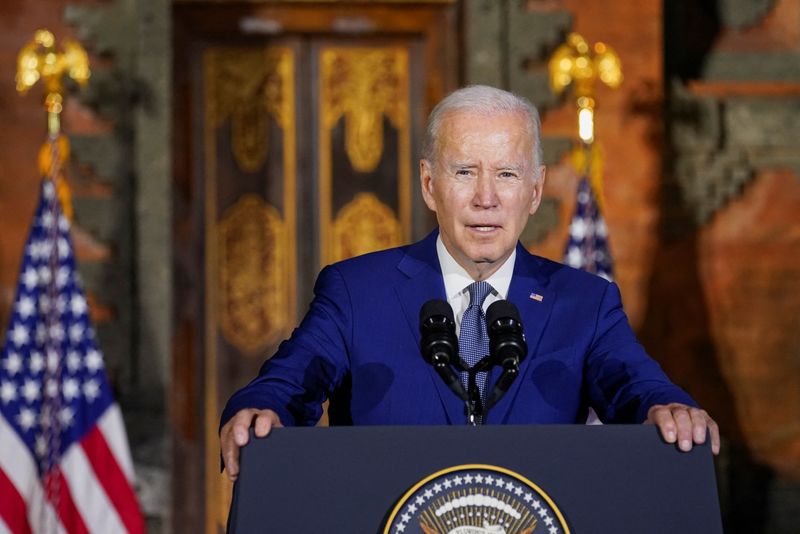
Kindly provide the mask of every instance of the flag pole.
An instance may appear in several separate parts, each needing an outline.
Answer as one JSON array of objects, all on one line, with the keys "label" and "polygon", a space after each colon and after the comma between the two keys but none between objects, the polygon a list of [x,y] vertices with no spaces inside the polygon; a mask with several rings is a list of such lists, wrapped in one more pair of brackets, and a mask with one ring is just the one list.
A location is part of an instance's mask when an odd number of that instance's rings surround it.
[{"label": "flag pole", "polygon": [[[571,163],[581,177],[577,189],[575,210],[569,228],[569,234],[564,255],[564,264],[592,273],[611,281],[613,277],[613,269],[606,225],[602,213],[604,201],[602,182],[602,152],[599,145],[595,143],[595,113],[596,102],[594,90],[598,80],[613,88],[619,87],[623,80],[620,57],[612,48],[600,41],[591,46],[578,32],[567,35],[567,40],[555,50],[548,63],[550,86],[554,93],[560,94],[572,86],[577,110],[577,122],[580,144],[574,148],[570,155]],[[600,419],[590,406],[586,424],[601,424]]]},{"label": "flag pole", "polygon": [[[55,37],[49,30],[40,29],[35,32],[33,39],[22,48],[18,56],[16,82],[16,90],[23,96],[41,79],[46,93],[43,100],[47,121],[47,138],[40,150],[38,157],[39,169],[45,188],[52,187],[56,192],[45,199],[54,222],[46,226],[47,242],[52,244],[47,259],[47,269],[51,274],[43,292],[49,305],[43,309],[43,322],[47,333],[58,329],[61,319],[56,304],[59,298],[59,289],[55,275],[59,270],[60,261],[59,246],[59,220],[63,214],[68,220],[72,220],[72,209],[68,187],[62,171],[69,159],[69,141],[61,132],[61,114],[63,110],[64,94],[63,80],[66,76],[85,86],[90,74],[87,54],[80,45],[72,41],[65,41],[61,51],[56,47]],[[61,461],[61,442],[62,430],[58,417],[64,407],[61,396],[53,394],[44,396],[41,409],[43,419],[51,420],[51,424],[44,425],[39,440],[43,472],[52,473]],[[62,363],[64,358],[61,342],[50,335],[45,335],[42,340],[45,354],[52,363],[44,368],[43,384],[58,384],[63,373]],[[44,476],[42,482],[45,495],[55,509],[61,507],[62,483],[60,476]],[[55,520],[45,521],[44,530],[57,530]]]},{"label": "flag pole", "polygon": [[54,36],[48,30],[39,30],[18,56],[17,88],[23,95],[41,79],[45,88],[44,105],[47,116],[47,139],[39,153],[40,196],[23,253],[22,263],[7,333],[0,351],[0,445],[0,532],[113,532],[142,534],[147,530],[135,490],[134,470],[122,414],[112,392],[92,322],[70,235],[69,200],[64,175],[70,147],[60,128],[65,92],[63,82],[68,77],[83,85],[89,78],[88,57],[79,44],[67,40],[57,49]]},{"label": "flag pole", "polygon": [[54,35],[48,29],[40,29],[35,32],[33,39],[22,48],[18,56],[16,82],[16,89],[23,96],[41,79],[45,88],[44,105],[47,116],[47,139],[40,150],[38,159],[40,173],[44,180],[49,180],[53,182],[64,213],[68,219],[72,220],[72,209],[69,190],[63,175],[62,170],[68,161],[70,152],[68,139],[61,132],[61,116],[64,100],[64,79],[69,78],[75,81],[81,86],[85,86],[90,76],[88,56],[84,48],[77,41],[65,40],[59,51]]},{"label": "flag pole", "polygon": [[581,176],[577,189],[575,211],[570,224],[568,240],[563,261],[570,266],[596,274],[610,280],[614,279],[606,225],[602,213],[604,201],[602,182],[602,152],[595,140],[595,88],[599,80],[612,88],[618,87],[623,79],[620,58],[612,48],[604,43],[598,42],[591,46],[584,37],[576,33],[570,33],[565,43],[556,49],[549,61],[550,87],[557,95],[565,92],[568,87],[572,88],[577,109],[577,120],[579,143],[570,154],[571,163]]}]

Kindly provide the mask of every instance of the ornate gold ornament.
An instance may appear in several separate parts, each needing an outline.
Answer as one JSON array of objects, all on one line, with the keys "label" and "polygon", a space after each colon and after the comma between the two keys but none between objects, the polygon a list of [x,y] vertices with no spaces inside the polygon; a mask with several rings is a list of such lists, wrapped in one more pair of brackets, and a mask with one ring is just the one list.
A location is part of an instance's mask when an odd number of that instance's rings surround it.
[{"label": "ornate gold ornament", "polygon": [[220,127],[227,119],[231,119],[232,150],[238,166],[245,172],[257,172],[267,159],[269,138],[269,115],[273,117],[284,131],[287,127],[287,121],[293,120],[293,109],[286,109],[285,87],[293,74],[293,68],[291,50],[279,47],[256,49],[249,47],[223,47],[209,51],[208,65],[209,69],[210,113],[215,128]]},{"label": "ornate gold ornament", "polygon": [[609,46],[601,42],[596,42],[592,48],[580,34],[572,33],[567,37],[567,42],[559,46],[551,57],[548,64],[551,90],[559,94],[572,84],[579,111],[579,134],[582,141],[588,144],[594,140],[594,127],[593,118],[595,105],[594,94],[594,87],[598,79],[610,87],[616,88],[621,85],[623,78],[620,59],[617,53]]},{"label": "ornate gold ornament", "polygon": [[353,200],[341,209],[334,224],[333,233],[333,256],[338,259],[343,259],[402,244],[402,228],[393,211],[379,200],[373,193],[359,193]]},{"label": "ornate gold ornament", "polygon": [[360,172],[371,172],[378,166],[383,152],[383,116],[388,117],[394,127],[399,130],[406,126],[408,111],[407,84],[408,55],[406,50],[401,48],[330,48],[321,52],[322,99],[322,128],[328,130],[333,129],[341,117],[345,116],[345,138],[346,152],[354,169]]},{"label": "ornate gold ornament", "polygon": [[17,91],[24,94],[42,78],[47,95],[63,93],[63,78],[66,74],[81,85],[85,85],[90,77],[88,55],[82,46],[75,41],[65,40],[62,45],[63,51],[58,53],[55,43],[55,37],[49,30],[41,29],[35,32],[33,40],[26,44],[19,53],[16,80]]},{"label": "ornate gold ornament", "polygon": [[220,278],[219,306],[221,315],[220,326],[225,338],[244,353],[252,353],[275,341],[285,330],[289,318],[286,314],[288,294],[287,289],[288,273],[286,257],[287,248],[285,226],[277,210],[255,194],[241,196],[238,202],[225,213],[219,224],[219,256]]},{"label": "ornate gold ornament", "polygon": [[47,112],[48,139],[41,148],[38,157],[40,175],[53,181],[65,215],[68,219],[72,219],[71,195],[65,180],[62,179],[62,170],[69,158],[70,149],[68,139],[60,133],[60,115],[63,109],[63,80],[66,75],[84,87],[90,76],[89,62],[87,53],[79,43],[69,40],[63,41],[61,53],[57,49],[54,35],[49,30],[42,29],[35,31],[34,38],[23,47],[18,55],[17,63],[16,90],[24,96],[41,78],[45,88],[44,106]]}]

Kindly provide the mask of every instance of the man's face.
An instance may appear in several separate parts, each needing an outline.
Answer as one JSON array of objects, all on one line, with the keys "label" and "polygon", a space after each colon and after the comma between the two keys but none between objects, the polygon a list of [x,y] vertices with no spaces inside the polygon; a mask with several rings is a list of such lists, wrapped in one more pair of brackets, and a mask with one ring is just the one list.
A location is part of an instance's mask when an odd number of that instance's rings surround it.
[{"label": "man's face", "polygon": [[526,129],[526,122],[521,114],[486,115],[467,112],[452,112],[444,117],[440,129],[435,163],[425,160],[420,161],[420,174],[423,197],[428,207],[435,212],[444,245],[457,262],[476,280],[485,279],[496,271],[513,251],[530,214],[535,212],[540,203],[545,171],[544,166],[535,169],[533,158],[533,137]]}]

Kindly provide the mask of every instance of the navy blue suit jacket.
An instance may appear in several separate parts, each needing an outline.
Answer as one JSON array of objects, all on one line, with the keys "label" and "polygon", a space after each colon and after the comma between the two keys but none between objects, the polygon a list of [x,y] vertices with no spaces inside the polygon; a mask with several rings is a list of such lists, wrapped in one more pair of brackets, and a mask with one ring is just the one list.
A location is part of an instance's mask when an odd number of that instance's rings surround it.
[{"label": "navy blue suit jacket", "polygon": [[[447,300],[436,250],[436,230],[425,239],[411,245],[365,255],[325,267],[315,284],[315,297],[302,323],[262,367],[258,377],[230,399],[222,415],[222,424],[242,408],[269,408],[277,412],[284,425],[313,425],[320,419],[322,402],[330,397],[330,424],[465,424],[464,406],[420,354],[419,311],[424,302],[435,298]],[[590,405],[604,422],[643,422],[650,405],[674,402],[696,405],[684,391],[673,385],[637,341],[624,314],[617,286],[599,277],[532,255],[519,244],[508,298],[520,311],[529,351],[510,390],[489,413],[486,424],[545,423],[584,423]],[[493,384],[500,371],[490,373],[488,384]]]}]

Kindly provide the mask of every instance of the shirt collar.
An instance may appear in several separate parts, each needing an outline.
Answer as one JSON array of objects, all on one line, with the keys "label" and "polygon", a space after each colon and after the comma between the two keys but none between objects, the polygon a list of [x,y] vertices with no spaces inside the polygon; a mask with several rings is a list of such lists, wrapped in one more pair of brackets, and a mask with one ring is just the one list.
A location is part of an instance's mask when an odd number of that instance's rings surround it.
[{"label": "shirt collar", "polygon": [[[469,285],[474,282],[472,278],[461,265],[459,265],[446,248],[439,234],[436,245],[438,258],[444,281],[447,300],[450,301],[465,289]],[[506,299],[512,276],[516,257],[516,247],[505,262],[486,280],[492,287],[499,298]]]}]

